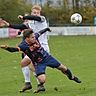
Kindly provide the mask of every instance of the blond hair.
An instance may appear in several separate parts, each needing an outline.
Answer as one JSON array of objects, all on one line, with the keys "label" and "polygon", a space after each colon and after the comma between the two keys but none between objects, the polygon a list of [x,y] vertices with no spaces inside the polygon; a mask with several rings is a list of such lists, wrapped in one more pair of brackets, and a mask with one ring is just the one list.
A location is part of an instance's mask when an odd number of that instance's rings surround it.
[{"label": "blond hair", "polygon": [[41,9],[42,11],[41,6],[37,5],[33,5],[33,8],[32,6],[31,11],[34,9],[41,11]]}]

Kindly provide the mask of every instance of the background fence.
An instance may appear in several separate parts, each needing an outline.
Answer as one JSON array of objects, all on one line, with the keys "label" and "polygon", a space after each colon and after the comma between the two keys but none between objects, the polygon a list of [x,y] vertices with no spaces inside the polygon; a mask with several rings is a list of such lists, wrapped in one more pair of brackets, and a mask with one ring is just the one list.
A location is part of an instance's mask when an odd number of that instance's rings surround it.
[{"label": "background fence", "polygon": [[[78,26],[74,27],[70,26],[72,27],[68,26],[70,27],[50,27],[52,30],[52,32],[47,33],[50,35],[67,35],[65,36],[70,35],[96,35],[96,27],[94,26]],[[16,36],[16,32],[17,30],[10,28],[1,28],[0,31],[0,38],[8,38],[15,37]],[[22,35],[23,34],[19,35],[22,36]]]}]

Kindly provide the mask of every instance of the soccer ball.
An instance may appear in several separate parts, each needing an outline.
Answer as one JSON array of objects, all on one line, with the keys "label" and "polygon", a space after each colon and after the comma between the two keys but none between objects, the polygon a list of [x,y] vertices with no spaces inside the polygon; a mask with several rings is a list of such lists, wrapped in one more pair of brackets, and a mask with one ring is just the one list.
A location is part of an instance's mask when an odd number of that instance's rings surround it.
[{"label": "soccer ball", "polygon": [[78,13],[74,13],[73,15],[72,13],[71,19],[71,23],[78,25],[79,24],[82,22],[82,16]]}]

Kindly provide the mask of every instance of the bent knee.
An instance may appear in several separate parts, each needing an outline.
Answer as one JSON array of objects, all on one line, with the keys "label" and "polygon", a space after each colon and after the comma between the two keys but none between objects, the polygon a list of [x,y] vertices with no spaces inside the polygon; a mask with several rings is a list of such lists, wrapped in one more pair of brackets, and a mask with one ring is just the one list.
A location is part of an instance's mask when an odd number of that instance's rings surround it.
[{"label": "bent knee", "polygon": [[35,72],[35,69],[32,63],[31,65],[30,63],[29,68],[32,72]]},{"label": "bent knee", "polygon": [[37,77],[40,83],[45,83],[46,78],[45,74],[41,74],[43,75],[40,75]]},{"label": "bent knee", "polygon": [[21,63],[20,63],[22,67],[27,66],[31,63],[31,60],[30,60],[26,58],[22,59]]}]

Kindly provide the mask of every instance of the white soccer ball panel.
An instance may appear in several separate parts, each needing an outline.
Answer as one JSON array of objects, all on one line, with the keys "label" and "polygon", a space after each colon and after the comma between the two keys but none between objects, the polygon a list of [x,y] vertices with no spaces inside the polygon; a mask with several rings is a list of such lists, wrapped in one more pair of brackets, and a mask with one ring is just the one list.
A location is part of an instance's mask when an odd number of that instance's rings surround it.
[{"label": "white soccer ball panel", "polygon": [[74,13],[71,17],[71,23],[78,24],[80,24],[82,21],[82,16],[78,13]]}]

